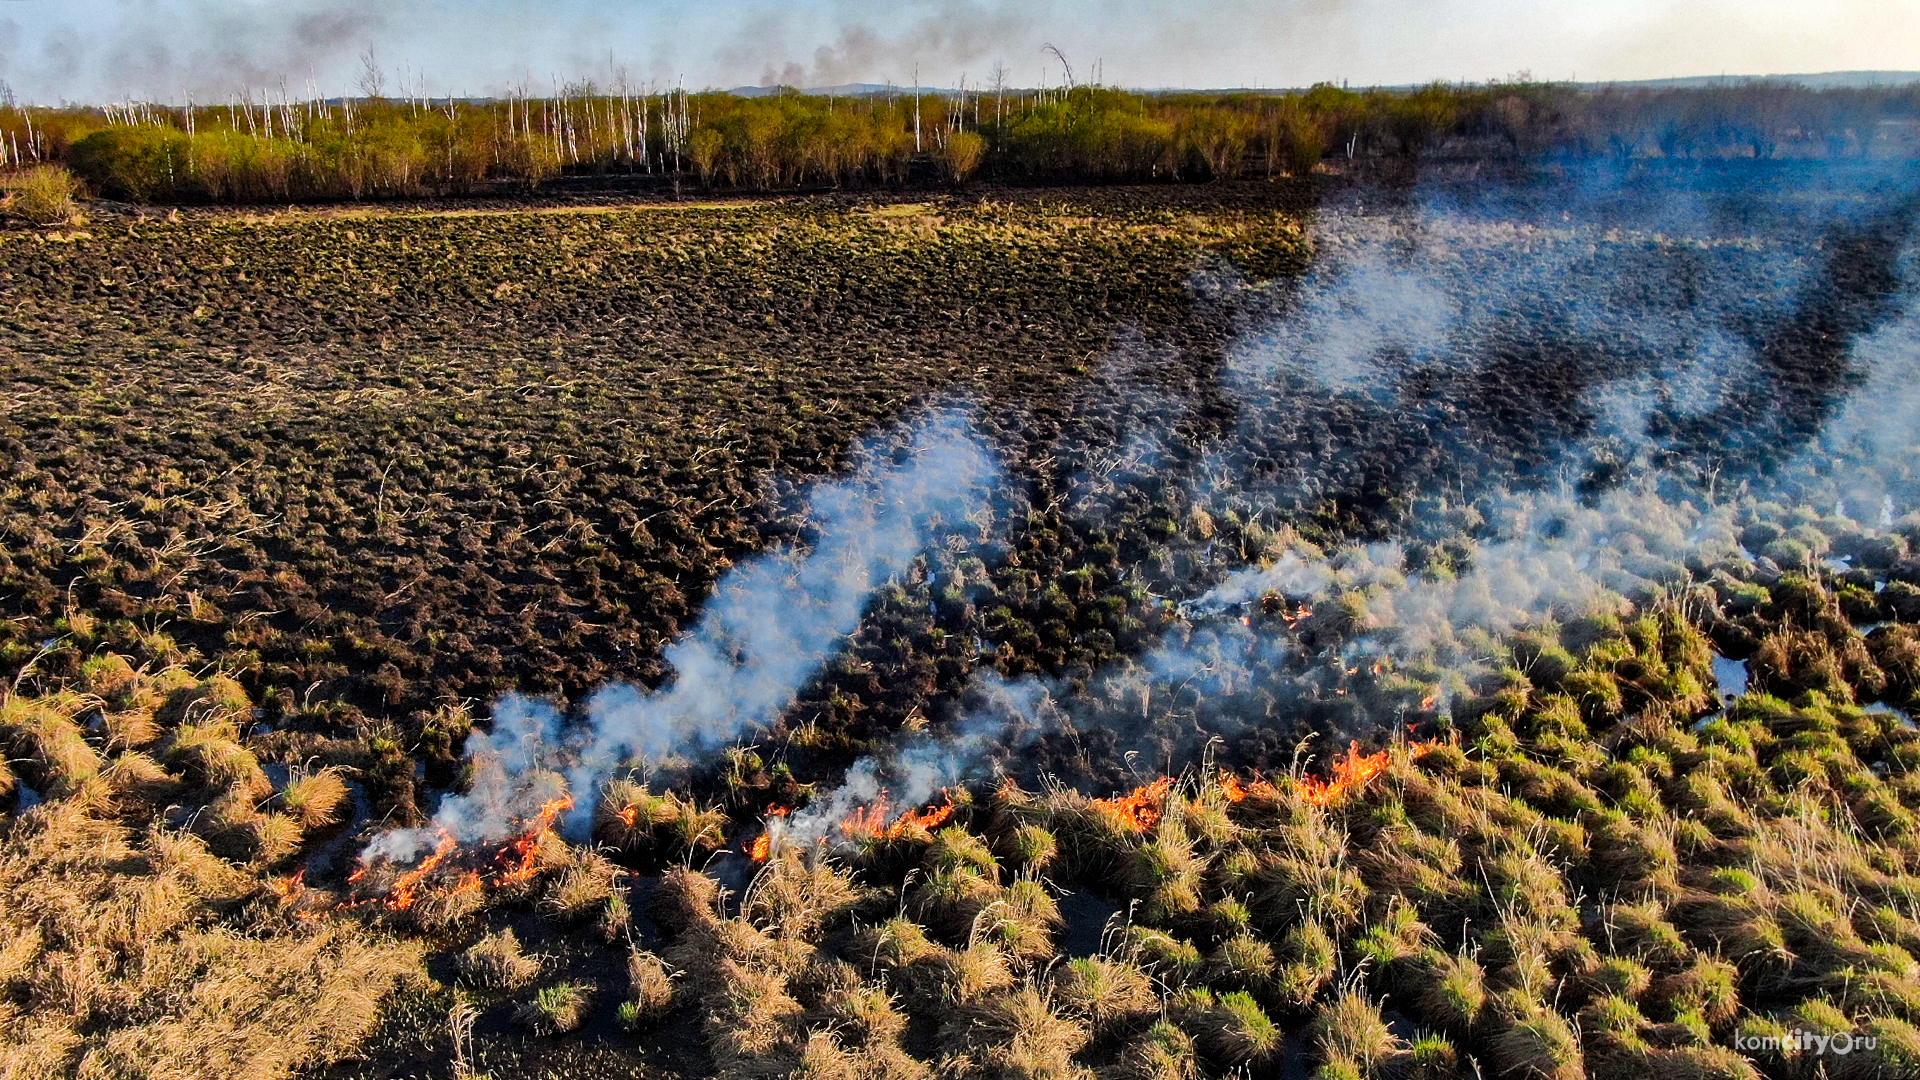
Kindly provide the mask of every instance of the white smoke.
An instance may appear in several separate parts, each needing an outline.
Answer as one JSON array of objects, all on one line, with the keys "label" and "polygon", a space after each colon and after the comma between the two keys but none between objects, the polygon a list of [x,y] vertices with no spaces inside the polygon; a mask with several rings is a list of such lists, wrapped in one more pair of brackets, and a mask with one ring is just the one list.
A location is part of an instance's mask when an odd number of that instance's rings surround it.
[{"label": "white smoke", "polygon": [[963,697],[970,706],[961,718],[946,726],[938,736],[912,731],[895,738],[882,752],[862,757],[850,766],[839,786],[773,826],[781,841],[805,845],[834,840],[834,829],[856,811],[884,805],[890,818],[933,802],[946,789],[981,778],[993,758],[1016,751],[1038,734],[1060,728],[1064,721],[1051,688],[1030,676],[1008,681],[989,668],[976,673]]},{"label": "white smoke", "polygon": [[[1559,448],[1558,484],[1485,491],[1470,502],[1473,525],[1457,519],[1466,502],[1440,500],[1403,526],[1407,533],[1468,541],[1469,563],[1413,569],[1399,540],[1355,545],[1326,554],[1303,544],[1231,573],[1180,607],[1181,619],[1151,648],[1095,674],[1083,687],[1031,675],[1009,682],[984,668],[968,691],[987,685],[1045,702],[1052,719],[1035,731],[1150,724],[1171,712],[1198,714],[1205,698],[1256,722],[1262,683],[1291,663],[1309,689],[1318,675],[1353,669],[1357,658],[1386,658],[1455,687],[1497,662],[1497,643],[1519,631],[1686,587],[1694,567],[1740,556],[1734,503],[1659,466],[1658,416],[1695,417],[1725,408],[1763,376],[1748,334],[1756,309],[1782,319],[1818,270],[1807,250],[1780,238],[1720,229],[1696,201],[1683,197],[1656,206],[1658,222],[1638,228],[1516,218],[1430,205],[1409,218],[1346,210],[1329,214],[1314,231],[1319,265],[1304,281],[1280,284],[1269,319],[1249,328],[1229,351],[1225,383],[1240,398],[1242,431],[1258,431],[1279,411],[1304,407],[1284,390],[1301,373],[1311,387],[1403,408],[1404,385],[1424,367],[1469,376],[1518,334],[1549,334],[1552,345],[1602,359],[1580,399],[1589,430]],[[1913,450],[1920,427],[1920,316],[1910,315],[1855,343],[1855,360],[1871,375],[1814,454],[1843,438],[1857,445],[1846,460],[1875,459],[1865,472],[1884,478],[1897,457],[1909,477],[1920,477]],[[828,824],[890,789],[896,812],[956,780],[983,775],[997,748],[966,732],[931,746],[920,733],[903,740],[894,773],[886,755],[862,760],[810,816]],[[1235,616],[1267,595],[1314,606],[1357,598],[1363,609],[1348,636],[1319,656],[1268,621]],[[1271,498],[1251,475],[1233,474],[1231,445],[1210,450],[1189,488],[1193,503]],[[1620,461],[1625,480],[1594,494],[1573,483],[1603,446]],[[1230,274],[1196,274],[1194,288],[1207,299],[1261,290]],[[1099,460],[1079,485],[1109,499],[1130,478]],[[1117,459],[1164,440],[1161,431],[1133,431],[1118,441]],[[1847,503],[1886,519],[1890,494],[1864,489]],[[1187,734],[1196,741],[1212,734],[1196,724]]]},{"label": "white smoke", "polygon": [[[1145,729],[1159,710],[1188,710],[1198,739],[1200,698],[1225,699],[1249,724],[1286,722],[1286,702],[1255,702],[1274,672],[1299,670],[1309,691],[1333,685],[1359,656],[1383,657],[1461,678],[1486,669],[1500,640],[1523,628],[1686,585],[1693,566],[1738,556],[1735,507],[1712,488],[1664,471],[1655,419],[1721,410],[1760,375],[1748,334],[1754,306],[1783,319],[1810,266],[1770,240],[1505,221],[1451,211],[1430,211],[1410,222],[1336,213],[1317,236],[1326,262],[1229,351],[1224,384],[1241,399],[1240,430],[1204,453],[1191,494],[1197,507],[1218,496],[1281,505],[1231,444],[1297,403],[1287,389],[1304,382],[1326,394],[1372,396],[1379,408],[1405,408],[1409,378],[1425,368],[1475,376],[1495,343],[1522,329],[1596,360],[1581,398],[1589,431],[1559,447],[1558,467],[1526,478],[1538,486],[1504,490],[1489,476],[1471,498],[1429,499],[1396,539],[1323,552],[1301,543],[1228,574],[1198,570],[1173,628],[1142,655],[1121,660],[1082,684],[978,671],[964,693],[963,717],[936,735],[915,731],[849,768],[843,783],[777,826],[793,841],[814,842],[855,809],[885,800],[895,814],[925,803],[952,784],[979,778],[1022,739],[1132,718]],[[938,415],[913,431],[902,461],[876,455],[852,477],[816,486],[810,504],[821,535],[811,549],[765,554],[722,577],[698,624],[665,651],[676,678],[657,692],[617,685],[595,694],[573,726],[550,707],[518,699],[502,702],[474,791],[443,802],[434,824],[464,838],[497,839],[555,781],[535,766],[559,767],[584,805],[604,780],[635,761],[708,753],[775,719],[857,624],[872,591],[988,502],[1000,475],[957,416]],[[1920,314],[1911,313],[1854,344],[1868,383],[1795,467],[1850,484],[1842,500],[1885,525],[1912,504],[1920,400]],[[1072,485],[1078,507],[1096,515],[1163,457],[1163,432],[1123,431],[1111,456],[1089,461]],[[1313,645],[1238,611],[1272,593],[1290,602],[1354,604],[1351,630],[1332,646]],[[1652,257],[1688,290],[1684,297],[1630,294],[1610,271]],[[1603,441],[1624,461],[1616,481],[1596,494],[1575,482]],[[1463,544],[1466,562],[1410,562],[1411,546],[1440,537]],[[384,837],[380,852],[418,852],[433,832],[417,829]],[[1741,496],[1749,507],[1768,482],[1754,478]]]},{"label": "white smoke", "polygon": [[547,704],[511,695],[498,703],[492,735],[475,752],[479,777],[471,791],[443,799],[429,826],[388,832],[368,847],[368,856],[405,860],[430,847],[442,832],[466,843],[508,837],[558,778],[544,770],[560,772],[577,802],[568,821],[574,830],[588,820],[600,786],[628,766],[707,754],[776,719],[855,629],[872,594],[955,531],[979,532],[1000,481],[996,461],[974,435],[968,415],[949,410],[934,413],[904,431],[869,442],[853,475],[815,484],[808,494],[807,519],[816,536],[810,547],[770,551],[741,563],[720,578],[697,623],[663,650],[674,677],[657,691],[618,683],[596,692],[575,724]]}]

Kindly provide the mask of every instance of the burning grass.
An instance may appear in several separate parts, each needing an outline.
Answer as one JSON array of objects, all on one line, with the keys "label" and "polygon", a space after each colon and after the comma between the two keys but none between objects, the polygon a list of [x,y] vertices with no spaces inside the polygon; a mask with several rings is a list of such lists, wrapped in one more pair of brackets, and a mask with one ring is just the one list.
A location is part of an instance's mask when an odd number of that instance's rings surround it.
[{"label": "burning grass", "polygon": [[[122,224],[98,246],[14,253],[21,310],[72,312],[91,348],[138,363],[75,368],[53,319],[7,324],[40,389],[12,398],[2,450],[17,463],[5,529],[6,654],[48,689],[0,702],[10,898],[0,956],[16,1072],[89,1076],[220,1039],[227,1074],[273,1076],[350,1054],[423,951],[459,989],[410,989],[386,1017],[373,1063],[332,1065],[329,1080],[442,1066],[445,1016],[496,1070],[538,1075],[575,1053],[696,1075],[1210,1075],[1275,1069],[1289,1037],[1324,1077],[1802,1076],[1820,1066],[1793,1052],[1743,1062],[1733,1035],[1814,1023],[1883,1039],[1859,1075],[1899,1075],[1915,1042],[1920,742],[1897,708],[1920,706],[1918,521],[1866,524],[1837,511],[1856,496],[1783,465],[1821,512],[1735,497],[1699,518],[1602,483],[1565,500],[1480,498],[1486,476],[1533,466],[1581,421],[1582,381],[1619,356],[1519,364],[1536,337],[1500,338],[1471,378],[1433,366],[1418,409],[1288,385],[1282,405],[1212,402],[1225,326],[1260,289],[1188,274],[1198,249],[1268,230],[1277,251],[1300,239],[1261,209],[1175,217],[1138,192],[1066,207],[941,203],[898,215],[809,206],[484,218],[458,237],[437,216]],[[658,656],[723,568],[770,540],[806,550],[818,531],[793,486],[901,397],[959,380],[985,388],[992,439],[1022,483],[875,589],[822,668],[715,760],[589,762],[579,727],[556,723],[535,746],[609,782],[569,793],[542,761],[505,825],[423,813],[485,787],[515,748],[504,702],[488,725],[452,702],[505,687],[574,693],[618,676],[658,683]],[[1033,688],[1070,699],[930,804],[878,801],[829,821],[820,781],[849,762],[961,731],[968,687]],[[1506,588],[1553,576],[1502,549],[1500,512],[1549,517],[1528,552],[1575,528],[1608,538],[1605,587],[1512,605]],[[1073,373],[1119,321],[1140,318],[1140,355],[1179,354],[1160,367]],[[165,350],[109,321],[125,305],[173,310]],[[1821,389],[1812,338],[1774,363],[1786,391]],[[354,864],[362,840],[396,825],[426,843]],[[1715,670],[1745,656],[1753,685],[1721,710]],[[1265,487],[1207,480],[1215,462],[1289,478]],[[224,661],[235,678],[137,664],[187,656]],[[954,313],[922,318],[892,295],[957,297]],[[1139,430],[1175,432],[1192,443],[1130,450]],[[1342,537],[1393,532],[1400,547],[1341,548]],[[1836,339],[1875,298],[1849,296]],[[1281,505],[1273,491],[1311,491],[1326,503]],[[245,364],[219,351],[258,330]],[[878,326],[910,356],[874,354]]]},{"label": "burning grass", "polygon": [[[395,990],[424,984],[421,946],[395,940],[351,918],[292,920],[271,916],[273,892],[298,887],[268,874],[266,858],[249,864],[220,857],[201,837],[148,817],[150,803],[83,775],[104,760],[103,778],[121,777],[130,749],[113,752],[102,724],[101,748],[90,748],[84,722],[101,701],[68,695],[36,699],[15,694],[0,704],[11,730],[46,749],[29,774],[51,797],[35,807],[6,815],[0,857],[0,971],[10,989],[0,1030],[0,1074],[24,1077],[128,1075],[269,1080],[350,1056],[373,1031]],[[221,750],[222,771],[164,773],[148,758],[131,770],[145,788],[164,776],[178,791],[216,778],[249,787],[259,768],[238,767],[239,745]],[[172,682],[174,674],[128,676],[135,693]]]},{"label": "burning grass", "polygon": [[[1539,1077],[1690,1071],[1745,1076],[1727,1040],[1798,1008],[1884,1039],[1876,1062],[1899,1062],[1920,988],[1920,932],[1899,898],[1920,875],[1920,852],[1898,814],[1920,811],[1920,791],[1870,762],[1920,761],[1913,727],[1810,690],[1790,702],[1755,688],[1703,726],[1623,718],[1597,747],[1559,740],[1571,719],[1557,691],[1463,715],[1447,738],[1358,746],[1275,778],[1213,766],[1096,800],[1059,787],[1031,795],[1010,781],[897,812],[883,801],[852,810],[814,847],[780,839],[792,815],[782,803],[763,810],[765,851],[724,854],[755,874],[737,898],[700,871],[678,869],[651,888],[654,917],[670,938],[660,954],[624,941],[624,870],[606,854],[576,849],[554,833],[568,798],[546,799],[503,841],[463,847],[448,838],[410,864],[364,867],[347,898],[225,857],[198,836],[120,819],[125,792],[165,783],[219,802],[262,782],[237,754],[253,752],[186,702],[223,700],[221,683],[180,685],[147,700],[182,703],[137,742],[182,750],[155,760],[118,744],[140,725],[84,722],[131,695],[124,671],[105,668],[91,692],[8,700],[4,714],[24,781],[62,793],[9,825],[9,911],[50,913],[12,926],[0,956],[16,981],[73,968],[57,942],[87,940],[154,963],[262,980],[262,1003],[220,1018],[188,1009],[63,1030],[36,1004],[7,1052],[58,1075],[87,1061],[166,1060],[186,1031],[237,1031],[220,1070],[267,1077],[320,1053],[319,1040],[365,1038],[379,995],[420,952],[384,941],[369,922],[455,937],[459,981],[496,1002],[494,1015],[556,1038],[586,1023],[597,997],[636,1033],[695,1017],[719,1072],[731,1075],[821,1067],[900,1076],[985,1069],[1049,1075],[1108,1065],[1132,1075],[1187,1075],[1272,1062],[1283,1031],[1305,1030],[1327,1075],[1456,1075],[1470,1059]],[[609,919],[622,977],[610,983],[582,976],[579,961],[530,956],[512,930],[466,928],[515,909],[553,928]],[[615,858],[650,857],[654,827],[699,814],[689,801],[616,785],[597,811],[595,834],[649,839],[606,849]],[[1124,915],[1093,957],[1061,961],[1062,908],[1039,866],[1119,901]],[[1565,686],[1634,649],[1631,622],[1560,630],[1568,659],[1550,682]],[[260,803],[324,830],[341,802],[319,769],[291,774]],[[1699,709],[1683,679],[1640,687],[1655,719]],[[271,948],[221,928],[244,911],[274,927]],[[1383,997],[1427,1032],[1405,1042],[1380,1019]],[[289,1028],[278,995],[333,1002]],[[246,1049],[282,1026],[296,1033],[290,1050]],[[1660,631],[1682,655],[1696,629],[1675,622]],[[105,907],[49,898],[63,890],[106,898]],[[1553,646],[1536,635],[1516,647],[1540,656]]]}]

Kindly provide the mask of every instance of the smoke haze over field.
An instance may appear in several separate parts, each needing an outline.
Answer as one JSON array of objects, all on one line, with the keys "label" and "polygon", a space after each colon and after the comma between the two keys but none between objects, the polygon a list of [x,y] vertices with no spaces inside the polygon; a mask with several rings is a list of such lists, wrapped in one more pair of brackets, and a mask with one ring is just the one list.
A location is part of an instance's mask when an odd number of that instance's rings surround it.
[{"label": "smoke haze over field", "polygon": [[632,83],[669,84],[683,76],[690,87],[779,82],[804,85],[921,80],[928,85],[983,84],[997,60],[1013,85],[1060,82],[1063,74],[1042,47],[1052,42],[1075,64],[1075,76],[1132,86],[1300,86],[1327,79],[1360,85],[1499,78],[1525,70],[1543,78],[1626,79],[1712,74],[1920,68],[1920,9],[1897,0],[1838,0],[1829,4],[1609,0],[1589,5],[1563,0],[1517,7],[1453,0],[1430,4],[1399,0],[1205,0],[1176,7],[1138,2],[963,0],[827,0],[696,5],[682,0],[615,5],[517,0],[431,0],[401,7],[358,0],[295,0],[281,5],[231,0],[16,0],[0,5],[0,74],[21,96],[40,102],[226,95],[241,86],[305,88],[309,77],[323,94],[353,93],[363,51],[373,48],[392,92],[406,86],[432,95],[496,93],[521,82],[543,89],[552,77],[610,79],[623,70]]},{"label": "smoke haze over field", "polygon": [[[1544,467],[1514,470],[1505,462],[1453,493],[1430,491],[1393,538],[1322,553],[1305,545],[1219,576],[1210,563],[1173,588],[1184,614],[1157,644],[1081,680],[978,672],[962,698],[962,717],[939,743],[917,733],[852,767],[846,785],[797,821],[806,840],[891,786],[898,806],[931,797],[941,785],[978,779],[1007,764],[1006,738],[1098,732],[1159,770],[1193,764],[1207,740],[1257,737],[1257,728],[1368,738],[1438,710],[1498,670],[1500,646],[1520,631],[1681,591],[1710,567],[1744,559],[1739,516],[1767,500],[1874,529],[1917,511],[1915,368],[1920,362],[1920,271],[1912,238],[1888,259],[1895,292],[1881,322],[1845,348],[1851,378],[1827,386],[1829,419],[1806,445],[1773,444],[1773,456],[1747,456],[1740,438],[1690,457],[1687,425],[1704,424],[1758,441],[1780,437],[1775,417],[1754,405],[1782,389],[1760,354],[1789,327],[1820,318],[1831,285],[1811,237],[1858,231],[1900,236],[1902,211],[1878,220],[1850,200],[1800,221],[1771,198],[1646,174],[1630,207],[1615,206],[1615,181],[1599,173],[1534,206],[1461,205],[1432,189],[1404,205],[1334,207],[1316,225],[1316,268],[1302,281],[1261,286],[1197,278],[1199,288],[1240,294],[1249,327],[1229,355],[1225,381],[1241,408],[1240,430],[1215,449],[1190,493],[1193,505],[1218,516],[1286,502],[1298,493],[1246,464],[1278,449],[1233,445],[1344,399],[1384,424],[1388,412],[1412,412],[1439,431],[1447,453],[1461,457],[1485,430],[1486,415],[1448,419],[1459,399],[1434,401],[1436,387],[1496,379],[1514,355],[1554,356],[1561,376],[1585,383],[1569,406],[1580,434],[1554,443]],[[1365,449],[1363,435],[1300,449],[1309,481]],[[1452,546],[1467,554],[1455,565],[1414,565],[1415,546]],[[1618,478],[1595,491],[1587,486],[1602,471]],[[1755,229],[1740,206],[1768,225]]]},{"label": "smoke haze over field", "polygon": [[681,755],[706,755],[778,719],[795,695],[856,628],[874,591],[903,572],[924,552],[954,535],[989,529],[992,519],[986,496],[999,485],[997,466],[975,438],[964,415],[941,410],[868,442],[852,475],[819,483],[807,493],[806,517],[814,539],[804,550],[774,550],[744,561],[719,579],[697,622],[663,650],[674,678],[655,691],[620,683],[603,688],[585,704],[581,723],[570,724],[548,704],[511,695],[496,705],[490,739],[476,748],[477,774],[471,791],[443,800],[430,827],[385,833],[369,850],[370,855],[406,860],[429,848],[442,832],[465,842],[500,840],[557,791],[572,790],[576,799],[573,822],[585,824],[600,786],[635,761],[657,766]]},{"label": "smoke haze over field", "polygon": [[[1663,596],[1742,558],[1743,527],[1770,514],[1879,530],[1920,509],[1914,422],[1916,240],[1912,180],[1867,167],[1818,170],[1782,186],[1775,175],[1651,169],[1618,176],[1599,166],[1548,185],[1346,192],[1314,222],[1315,264],[1305,276],[1252,283],[1226,270],[1195,274],[1196,303],[1228,304],[1240,331],[1226,349],[1217,387],[1238,417],[1178,455],[1167,411],[1120,425],[1080,463],[1066,442],[1043,452],[1088,492],[1076,516],[1144,499],[1172,521],[1160,536],[1266,521],[1265,540],[1233,554],[1149,548],[1118,574],[1146,581],[1177,612],[1154,641],[1080,677],[1005,676],[982,662],[952,694],[940,725],[910,727],[783,827],[809,840],[886,790],[898,810],[1009,761],[1011,748],[1094,735],[1163,769],[1189,764],[1209,741],[1304,733],[1365,737],[1441,711],[1496,670],[1515,631]],[[695,762],[768,729],[855,631],[877,590],[933,551],[1003,558],[1035,493],[998,469],[963,415],[936,412],[870,443],[852,477],[819,482],[808,494],[808,542],[747,560],[719,579],[698,621],[663,652],[675,678],[659,690],[615,685],[589,699],[575,717],[514,697],[499,704],[472,791],[443,800],[431,828],[386,834],[368,852],[404,861],[430,848],[441,831],[466,841],[500,839],[558,791],[571,790],[583,825],[604,782],[629,767]],[[1408,507],[1322,550],[1291,530],[1328,501],[1350,504],[1386,487]],[[1010,762],[1031,773],[1046,750]]]}]

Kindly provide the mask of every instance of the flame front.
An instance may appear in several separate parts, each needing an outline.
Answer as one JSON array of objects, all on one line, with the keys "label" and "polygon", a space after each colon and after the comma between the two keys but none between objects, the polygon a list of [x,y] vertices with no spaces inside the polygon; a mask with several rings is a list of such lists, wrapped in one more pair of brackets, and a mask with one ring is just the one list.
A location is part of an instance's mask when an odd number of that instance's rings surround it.
[{"label": "flame front", "polygon": [[526,881],[535,874],[535,865],[542,842],[552,834],[552,823],[559,814],[574,807],[572,796],[561,796],[542,805],[534,823],[501,854],[500,861],[511,867],[495,880],[496,887]]},{"label": "flame front", "polygon": [[1239,803],[1251,798],[1263,800],[1271,800],[1278,798],[1278,790],[1273,783],[1256,775],[1252,780],[1244,784],[1230,772],[1221,769],[1220,776],[1220,786],[1224,795],[1230,803]]},{"label": "flame front", "polygon": [[1351,743],[1346,757],[1334,759],[1331,775],[1324,779],[1313,777],[1302,778],[1299,785],[1302,797],[1312,804],[1325,807],[1333,804],[1349,792],[1361,788],[1388,768],[1390,761],[1390,751],[1382,750],[1372,754],[1361,755],[1357,741]]},{"label": "flame front", "polygon": [[792,812],[791,808],[775,804],[769,804],[766,814],[766,826],[762,834],[753,840],[746,851],[749,856],[754,862],[764,862],[770,857],[776,820],[787,818]]},{"label": "flame front", "polygon": [[1126,796],[1094,801],[1093,805],[1097,810],[1107,814],[1126,827],[1138,831],[1150,829],[1157,825],[1163,813],[1164,800],[1175,782],[1173,777],[1164,776],[1146,785],[1137,788]]},{"label": "flame front", "polygon": [[884,796],[872,806],[856,810],[838,825],[842,834],[850,839],[895,840],[908,836],[917,829],[931,831],[951,818],[956,808],[949,797],[938,806],[930,806],[923,810],[908,810],[889,825],[887,821],[889,810]]},{"label": "flame front", "polygon": [[413,869],[404,874],[389,891],[384,903],[389,910],[402,911],[412,906],[416,900],[421,882],[458,848],[457,841],[450,835],[443,833],[439,844],[434,853]]},{"label": "flame front", "polygon": [[[1359,751],[1357,742],[1351,742],[1346,756],[1334,758],[1331,774],[1327,778],[1307,777],[1297,780],[1296,789],[1307,803],[1323,807],[1332,805],[1348,794],[1360,789],[1385,772],[1391,763],[1391,749],[1363,755]],[[1275,784],[1258,776],[1245,783],[1223,769],[1220,774],[1220,787],[1225,798],[1231,803],[1240,803],[1249,799],[1271,800],[1278,798],[1279,790]],[[1409,744],[1410,756],[1417,759],[1439,745],[1438,740]]]},{"label": "flame front", "polygon": [[[326,910],[360,908],[373,903],[391,912],[407,911],[426,896],[457,896],[490,887],[498,888],[530,880],[537,872],[540,848],[554,833],[553,824],[559,815],[575,805],[571,797],[564,796],[545,802],[517,836],[496,852],[491,861],[497,868],[491,875],[471,865],[477,861],[483,868],[488,861],[480,852],[463,850],[455,837],[442,831],[435,852],[401,875],[380,894],[342,903],[320,903],[317,908],[294,913],[301,919],[318,918]],[[285,903],[307,902],[326,894],[310,894],[306,888],[303,869],[290,877],[270,884]],[[362,884],[377,867],[361,863],[346,877],[349,886]],[[455,879],[451,874],[462,862],[468,865]]]}]

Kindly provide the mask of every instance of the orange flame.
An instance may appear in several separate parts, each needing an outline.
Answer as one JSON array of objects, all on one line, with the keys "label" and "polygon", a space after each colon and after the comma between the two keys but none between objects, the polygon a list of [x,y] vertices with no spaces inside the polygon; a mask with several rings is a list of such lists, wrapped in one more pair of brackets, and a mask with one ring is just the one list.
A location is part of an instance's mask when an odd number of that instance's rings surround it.
[{"label": "orange flame", "polygon": [[450,835],[442,834],[441,840],[435,852],[413,869],[402,875],[389,892],[384,902],[389,910],[402,911],[412,906],[416,899],[421,881],[434,871],[457,848],[457,841]]},{"label": "orange flame", "polygon": [[543,840],[552,834],[552,823],[559,814],[573,807],[575,801],[569,796],[563,796],[543,804],[532,825],[501,854],[500,860],[510,867],[494,881],[496,887],[523,882],[530,879],[535,873],[535,864]]},{"label": "orange flame", "polygon": [[792,812],[791,808],[771,803],[766,810],[767,829],[748,846],[747,853],[754,862],[764,862],[770,857],[772,841],[772,820],[788,817]]},{"label": "orange flame", "polygon": [[[1291,613],[1287,609],[1288,599],[1277,592],[1269,592],[1261,598],[1260,609],[1263,613],[1278,618],[1290,628],[1313,616],[1313,610],[1306,601],[1290,601],[1298,606]],[[1242,618],[1243,623],[1248,623],[1248,619]]]},{"label": "orange flame", "polygon": [[851,839],[896,840],[907,836],[917,829],[930,831],[945,823],[952,816],[956,809],[949,796],[938,806],[930,806],[923,810],[908,810],[888,825],[888,804],[884,795],[874,806],[858,809],[838,825],[842,834]]},{"label": "orange flame", "polygon": [[1138,831],[1150,829],[1156,825],[1162,816],[1165,797],[1174,784],[1174,778],[1165,776],[1138,788],[1125,796],[1093,801],[1093,807],[1109,815],[1125,827]]},{"label": "orange flame", "polygon": [[304,878],[306,870],[302,867],[292,875],[283,879],[277,879],[270,883],[271,888],[282,900],[291,900],[305,891]]},{"label": "orange flame", "polygon": [[[530,879],[534,875],[540,847],[546,838],[553,835],[553,823],[557,816],[574,805],[572,798],[565,796],[546,802],[518,836],[497,853],[496,860],[503,868],[490,879],[480,870],[466,869],[449,886],[445,880],[455,867],[447,866],[448,860],[460,861],[463,854],[455,837],[442,832],[435,851],[415,867],[400,875],[382,895],[343,902],[324,902],[319,909],[295,912],[295,916],[304,920],[319,919],[331,910],[351,910],[375,903],[394,913],[411,909],[423,895],[456,896],[491,886],[496,888]],[[284,898],[291,899],[306,895],[303,869],[292,877],[272,883],[273,890]],[[348,885],[359,884],[375,867],[362,862],[347,877]]]},{"label": "orange flame", "polygon": [[[1308,777],[1300,782],[1303,798],[1316,805],[1327,807],[1351,792],[1359,789],[1387,770],[1391,761],[1391,750],[1383,750],[1367,755],[1360,755],[1357,742],[1351,742],[1346,758],[1335,758],[1331,775],[1324,779]],[[1438,745],[1437,741],[1409,744],[1410,755],[1414,758],[1421,757]]]},{"label": "orange flame", "polygon": [[1256,775],[1252,781],[1243,784],[1232,774],[1222,769],[1220,776],[1220,783],[1223,794],[1229,802],[1238,804],[1249,798],[1268,800],[1277,798],[1278,790],[1274,784]]},{"label": "orange flame", "polygon": [[[1334,759],[1331,775],[1325,778],[1307,777],[1298,782],[1298,788],[1304,801],[1323,807],[1331,805],[1349,793],[1358,790],[1386,771],[1391,762],[1391,749],[1365,755],[1360,754],[1357,742],[1352,742],[1345,756]],[[1221,790],[1228,801],[1237,804],[1250,798],[1273,799],[1278,797],[1278,788],[1271,782],[1256,776],[1252,781],[1244,783],[1223,769],[1220,775]],[[1440,744],[1436,741],[1409,744],[1411,757],[1419,758]]]}]

